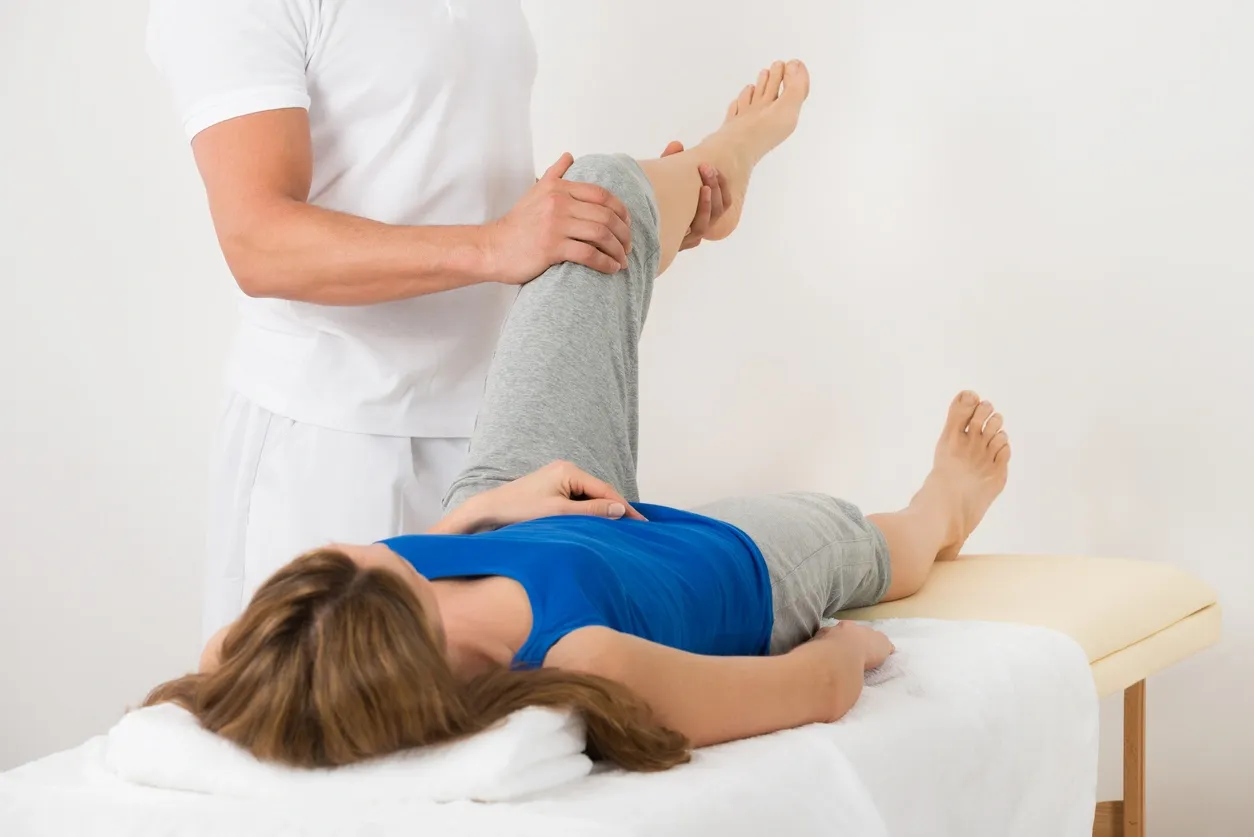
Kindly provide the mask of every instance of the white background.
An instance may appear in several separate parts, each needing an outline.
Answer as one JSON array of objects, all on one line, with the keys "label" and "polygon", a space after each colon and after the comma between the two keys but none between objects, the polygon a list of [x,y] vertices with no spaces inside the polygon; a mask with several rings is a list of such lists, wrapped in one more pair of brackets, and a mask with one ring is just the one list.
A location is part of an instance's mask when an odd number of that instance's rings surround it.
[{"label": "white background", "polygon": [[[815,86],[798,135],[758,170],[740,232],[683,258],[659,285],[645,340],[642,479],[648,499],[680,505],[734,492],[808,487],[843,494],[875,511],[900,506],[923,475],[947,398],[973,386],[1004,410],[1015,445],[1011,487],[970,545],[973,550],[1104,553],[1173,562],[1217,586],[1226,611],[1222,645],[1150,681],[1149,803],[1154,834],[1233,835],[1247,822],[1254,615],[1252,584],[1254,428],[1254,4],[1231,0],[1002,1],[742,0],[529,1],[542,63],[535,101],[538,165],[566,150],[655,154],[673,137],[693,143],[718,124],[726,103],[771,57],[805,57]],[[0,332],[0,769],[101,732],[154,683],[191,666],[196,654],[205,480],[233,299],[188,150],[143,47],[144,2],[4,0],[0,8]],[[1103,797],[1118,795],[1119,704],[1104,706]]]}]

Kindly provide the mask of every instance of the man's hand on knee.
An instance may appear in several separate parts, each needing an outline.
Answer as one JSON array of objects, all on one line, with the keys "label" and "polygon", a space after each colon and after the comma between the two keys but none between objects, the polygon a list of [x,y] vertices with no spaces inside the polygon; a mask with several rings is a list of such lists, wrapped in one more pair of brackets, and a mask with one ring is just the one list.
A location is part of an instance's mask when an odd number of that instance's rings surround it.
[{"label": "man's hand on knee", "polygon": [[504,217],[485,226],[490,273],[497,281],[507,284],[526,284],[552,266],[564,262],[577,263],[606,274],[613,274],[625,269],[631,246],[630,215],[625,205],[606,189],[595,184],[562,179],[575,160],[566,152],[514,206]]}]

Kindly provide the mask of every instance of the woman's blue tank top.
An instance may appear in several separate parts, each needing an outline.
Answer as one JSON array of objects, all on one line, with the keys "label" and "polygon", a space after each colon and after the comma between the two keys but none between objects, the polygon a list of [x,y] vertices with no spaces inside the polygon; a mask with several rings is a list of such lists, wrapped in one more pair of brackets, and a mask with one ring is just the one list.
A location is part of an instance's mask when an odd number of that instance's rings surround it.
[{"label": "woman's blue tank top", "polygon": [[540,666],[552,645],[571,631],[588,626],[603,626],[688,652],[725,656],[768,654],[773,618],[770,579],[761,551],[745,533],[730,524],[668,507],[638,504],[634,505],[649,521],[617,520],[575,515],[545,518],[474,535],[408,535],[381,541],[430,579],[500,575],[517,581],[529,596],[533,618],[532,633],[514,658],[517,665]]}]

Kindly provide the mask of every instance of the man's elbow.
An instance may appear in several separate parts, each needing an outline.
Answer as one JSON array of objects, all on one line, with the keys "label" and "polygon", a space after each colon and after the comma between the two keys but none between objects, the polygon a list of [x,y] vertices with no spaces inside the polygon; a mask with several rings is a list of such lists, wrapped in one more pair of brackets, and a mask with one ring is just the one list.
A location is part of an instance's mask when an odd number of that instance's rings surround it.
[{"label": "man's elbow", "polygon": [[228,232],[220,231],[218,236],[220,246],[228,267],[239,288],[245,295],[255,298],[266,298],[278,296],[279,292],[274,269],[257,239],[257,235],[248,231]]},{"label": "man's elbow", "polygon": [[239,289],[247,296],[251,298],[275,298],[280,296],[276,286],[265,274],[245,269],[232,268],[232,273]]},{"label": "man's elbow", "polygon": [[294,223],[301,217],[297,213],[306,206],[300,202],[277,199],[251,205],[232,214],[215,216],[217,237],[226,262],[240,290],[251,298],[292,298],[294,273],[300,270],[301,249],[292,238],[292,233],[300,227]]}]

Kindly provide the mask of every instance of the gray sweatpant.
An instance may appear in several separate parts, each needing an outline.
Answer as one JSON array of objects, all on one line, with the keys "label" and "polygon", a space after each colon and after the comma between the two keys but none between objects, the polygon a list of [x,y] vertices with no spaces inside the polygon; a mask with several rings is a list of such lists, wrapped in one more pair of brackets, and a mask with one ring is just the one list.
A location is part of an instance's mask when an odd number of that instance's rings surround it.
[{"label": "gray sweatpant", "polygon": [[[445,497],[449,510],[472,496],[529,473],[557,459],[567,460],[616,487],[630,501],[639,500],[636,473],[638,426],[638,347],[660,258],[658,214],[649,180],[630,157],[596,155],[579,158],[567,173],[567,179],[601,185],[616,195],[630,211],[633,244],[626,269],[611,277],[572,263],[558,264],[522,288],[503,327],[471,441],[467,465]],[[779,654],[812,636],[821,620],[845,608],[872,604],[884,596],[890,582],[889,550],[881,532],[853,505],[821,494],[791,493],[720,501],[693,511],[736,525],[756,543],[764,555],[771,577],[775,622],[770,650]]]}]

